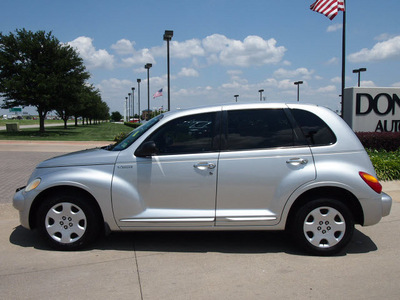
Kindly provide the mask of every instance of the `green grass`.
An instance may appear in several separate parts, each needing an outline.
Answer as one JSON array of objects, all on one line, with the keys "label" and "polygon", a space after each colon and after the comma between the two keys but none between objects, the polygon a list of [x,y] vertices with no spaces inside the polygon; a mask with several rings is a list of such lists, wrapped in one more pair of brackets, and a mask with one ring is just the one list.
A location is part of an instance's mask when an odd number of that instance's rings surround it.
[{"label": "green grass", "polygon": [[36,140],[59,141],[113,141],[116,136],[122,133],[129,133],[133,129],[122,124],[118,124],[106,122],[95,125],[80,125],[76,127],[71,124],[66,130],[62,126],[52,127],[48,127],[45,129],[45,133],[40,133],[36,127],[31,129],[27,128],[22,129],[18,132],[12,132],[0,131],[0,140]]}]

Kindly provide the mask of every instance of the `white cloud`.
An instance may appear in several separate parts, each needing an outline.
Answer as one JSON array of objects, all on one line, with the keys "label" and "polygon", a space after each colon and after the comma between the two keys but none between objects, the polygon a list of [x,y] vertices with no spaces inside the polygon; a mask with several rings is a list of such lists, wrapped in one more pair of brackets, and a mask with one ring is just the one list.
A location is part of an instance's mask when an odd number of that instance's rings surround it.
[{"label": "white cloud", "polygon": [[375,44],[372,49],[365,48],[359,51],[348,56],[349,61],[354,62],[361,62],[378,61],[392,59],[400,59],[400,36],[397,36],[391,39]]},{"label": "white cloud", "polygon": [[315,72],[313,70],[309,70],[306,68],[299,68],[295,70],[288,70],[281,68],[280,68],[274,72],[274,76],[278,78],[291,78],[306,79],[310,79],[312,74]]},{"label": "white cloud", "polygon": [[400,87],[400,82],[397,82],[391,85],[393,87]]},{"label": "white cloud", "polygon": [[325,63],[328,65],[337,64],[339,60],[337,57],[334,57],[332,58]]},{"label": "white cloud", "polygon": [[67,44],[76,49],[84,61],[88,69],[103,68],[112,69],[114,65],[114,56],[109,54],[107,51],[102,49],[98,50],[97,51],[93,44],[93,39],[86,37],[82,36],[77,38]]},{"label": "white cloud", "polygon": [[334,32],[342,29],[343,27],[343,25],[339,23],[335,24],[328,26],[327,31],[328,32]]},{"label": "white cloud", "polygon": [[285,80],[279,81],[277,87],[280,89],[292,89],[294,86],[294,82],[292,80],[286,79]]},{"label": "white cloud", "polygon": [[361,87],[376,87],[375,83],[372,81],[361,81],[360,84]]},{"label": "white cloud", "polygon": [[[182,42],[174,41],[170,42],[170,54],[172,57],[181,58],[181,59],[196,56],[204,56],[205,52],[201,44],[201,41],[197,39],[192,39]],[[158,48],[154,48],[154,51],[157,51],[159,54]]]},{"label": "white cloud", "polygon": [[134,51],[134,42],[132,42],[126,39],[122,39],[118,41],[117,42],[117,43],[112,45],[111,48],[115,50],[117,53],[118,54],[123,55],[132,54]]},{"label": "white cloud", "polygon": [[379,35],[374,38],[374,40],[381,41],[389,40],[390,39],[396,37],[396,35],[385,33],[383,33]]},{"label": "white cloud", "polygon": [[281,61],[286,50],[284,46],[276,47],[276,40],[274,39],[265,40],[258,36],[248,36],[243,41],[233,40],[229,40],[229,42],[219,53],[219,59],[222,65],[234,65],[242,67],[259,66],[266,64],[277,63]]},{"label": "white cloud", "polygon": [[127,67],[138,64],[143,64],[143,66],[148,63],[156,64],[154,63],[156,62],[154,58],[154,57],[149,49],[145,48],[138,51],[134,51],[134,55],[128,58],[122,59],[122,61]]},{"label": "white cloud", "polygon": [[342,78],[338,76],[336,77],[335,77],[330,80],[332,83],[336,83],[337,84],[341,83],[342,79]]},{"label": "white cloud", "polygon": [[199,75],[198,71],[192,68],[189,68],[183,67],[179,73],[178,72],[178,76],[183,77],[198,77]]},{"label": "white cloud", "polygon": [[243,72],[240,70],[228,70],[227,73],[228,75],[233,76],[237,76],[242,74]]},{"label": "white cloud", "polygon": [[336,86],[332,85],[327,85],[329,86],[322,87],[317,89],[316,92],[319,93],[335,93],[337,91]]}]

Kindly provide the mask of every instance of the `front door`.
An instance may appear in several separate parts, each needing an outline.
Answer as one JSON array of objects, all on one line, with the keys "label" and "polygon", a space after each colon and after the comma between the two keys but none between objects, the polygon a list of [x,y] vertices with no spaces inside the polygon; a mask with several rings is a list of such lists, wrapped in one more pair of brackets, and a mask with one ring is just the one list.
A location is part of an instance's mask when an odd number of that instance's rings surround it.
[{"label": "front door", "polygon": [[136,157],[126,150],[120,155],[116,165],[113,183],[112,198],[115,219],[120,227],[161,227],[166,229],[174,227],[186,227],[213,226],[215,222],[215,206],[218,162],[218,140],[215,129],[216,113],[206,113],[178,118],[170,121],[154,131],[145,141],[154,141],[158,150],[153,156],[142,158]]}]

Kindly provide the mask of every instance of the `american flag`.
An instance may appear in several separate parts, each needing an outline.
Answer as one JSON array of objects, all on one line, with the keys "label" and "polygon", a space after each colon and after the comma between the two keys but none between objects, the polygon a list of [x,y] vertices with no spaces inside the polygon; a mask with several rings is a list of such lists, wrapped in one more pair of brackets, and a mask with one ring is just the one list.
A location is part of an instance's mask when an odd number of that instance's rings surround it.
[{"label": "american flag", "polygon": [[318,12],[325,15],[326,16],[331,20],[338,14],[338,11],[344,11],[345,9],[344,0],[316,0],[310,7],[311,10]]},{"label": "american flag", "polygon": [[162,95],[162,89],[158,90],[153,96],[153,99],[157,97],[163,96]]}]

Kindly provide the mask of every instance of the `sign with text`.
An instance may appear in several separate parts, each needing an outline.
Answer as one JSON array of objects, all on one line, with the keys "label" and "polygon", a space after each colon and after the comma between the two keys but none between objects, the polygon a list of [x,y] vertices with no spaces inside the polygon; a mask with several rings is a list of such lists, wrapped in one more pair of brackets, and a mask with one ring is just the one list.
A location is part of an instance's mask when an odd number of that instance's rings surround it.
[{"label": "sign with text", "polygon": [[343,118],[352,129],[356,132],[400,132],[400,88],[358,88],[354,87],[345,89],[343,103]]}]

